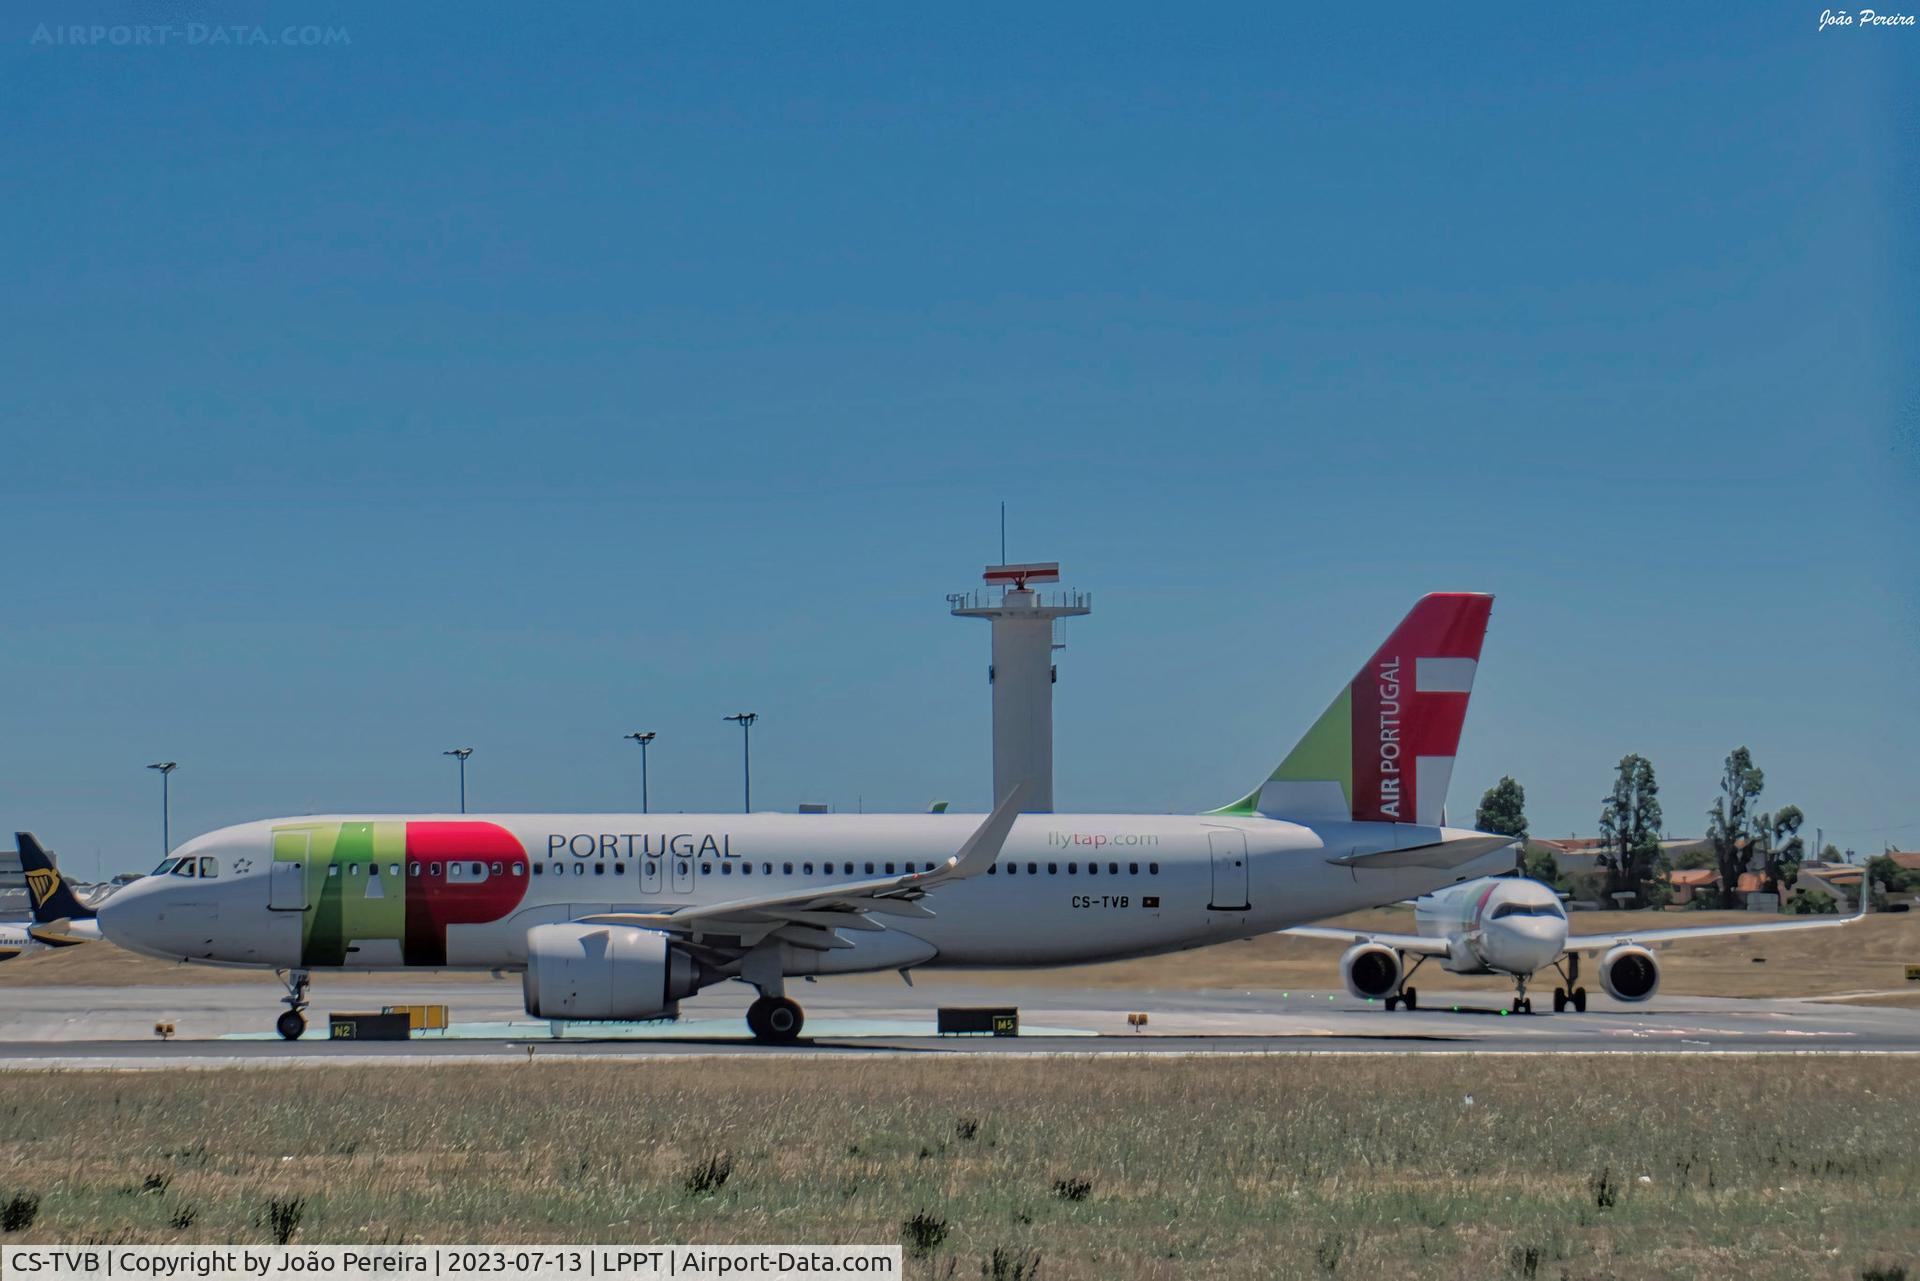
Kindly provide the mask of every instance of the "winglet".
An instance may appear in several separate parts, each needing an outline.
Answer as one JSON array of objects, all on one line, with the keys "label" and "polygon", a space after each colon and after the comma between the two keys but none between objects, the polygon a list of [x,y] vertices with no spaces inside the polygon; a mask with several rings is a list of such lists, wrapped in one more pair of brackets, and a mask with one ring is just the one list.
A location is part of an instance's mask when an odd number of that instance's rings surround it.
[{"label": "winglet", "polygon": [[1030,781],[1022,780],[1012,787],[983,822],[952,857],[932,875],[939,879],[960,879],[984,873],[997,859],[1031,789]]}]

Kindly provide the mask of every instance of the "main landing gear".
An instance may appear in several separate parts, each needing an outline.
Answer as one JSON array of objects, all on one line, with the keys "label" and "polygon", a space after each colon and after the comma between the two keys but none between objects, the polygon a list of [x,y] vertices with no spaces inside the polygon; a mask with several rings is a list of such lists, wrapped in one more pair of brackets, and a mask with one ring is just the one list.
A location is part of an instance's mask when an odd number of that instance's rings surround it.
[{"label": "main landing gear", "polygon": [[1577,954],[1569,954],[1565,959],[1565,965],[1556,961],[1556,969],[1560,970],[1566,986],[1556,988],[1554,992],[1554,1011],[1561,1014],[1570,1006],[1576,1012],[1584,1013],[1586,1009],[1587,995],[1585,988],[1577,985],[1579,974],[1579,958]]},{"label": "main landing gear", "polygon": [[[1417,989],[1405,985],[1407,981],[1427,958],[1423,955],[1415,959],[1413,966],[1404,970],[1400,980],[1401,985],[1398,990],[1384,999],[1385,1008],[1390,1012],[1402,1007],[1411,1012],[1417,1010]],[[1401,962],[1404,967],[1404,954],[1401,954]]]},{"label": "main landing gear", "polygon": [[746,1016],[749,1029],[759,1042],[788,1045],[797,1039],[804,1024],[804,1013],[799,1004],[783,996],[771,997],[762,995],[749,1005]]},{"label": "main landing gear", "polygon": [[307,1023],[304,1012],[307,1005],[306,993],[310,982],[309,972],[303,970],[292,970],[279,973],[287,990],[283,1003],[290,1007],[276,1019],[276,1030],[283,1039],[290,1041],[299,1039],[305,1032]]}]

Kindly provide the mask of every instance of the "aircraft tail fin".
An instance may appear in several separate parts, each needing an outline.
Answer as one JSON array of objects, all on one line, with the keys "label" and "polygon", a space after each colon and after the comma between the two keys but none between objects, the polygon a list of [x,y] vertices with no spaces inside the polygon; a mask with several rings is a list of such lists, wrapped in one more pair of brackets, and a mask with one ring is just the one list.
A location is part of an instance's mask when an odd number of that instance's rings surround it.
[{"label": "aircraft tail fin", "polygon": [[1222,815],[1263,816],[1301,821],[1343,821],[1442,824],[1447,790],[1493,601],[1489,594],[1437,593],[1424,595],[1265,782],[1237,802],[1211,813]]},{"label": "aircraft tail fin", "polygon": [[17,832],[16,838],[20,859],[27,883],[34,923],[42,925],[61,920],[87,920],[96,917],[96,911],[82,903],[36,838],[29,832]]}]

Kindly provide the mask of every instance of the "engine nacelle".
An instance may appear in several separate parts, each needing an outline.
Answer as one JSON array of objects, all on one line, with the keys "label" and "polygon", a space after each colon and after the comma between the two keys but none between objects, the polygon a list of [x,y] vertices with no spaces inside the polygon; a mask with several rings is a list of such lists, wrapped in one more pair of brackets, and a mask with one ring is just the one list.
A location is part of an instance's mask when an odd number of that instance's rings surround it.
[{"label": "engine nacelle", "polygon": [[664,933],[632,926],[565,923],[535,926],[527,933],[527,959],[523,979],[525,1007],[533,1017],[548,1019],[638,1020],[677,1015],[677,1001],[697,991],[702,983],[699,963],[672,945]]},{"label": "engine nacelle", "polygon": [[1400,958],[1397,950],[1378,943],[1360,943],[1350,948],[1342,957],[1341,970],[1348,992],[1357,999],[1378,999],[1398,991],[1402,975]]},{"label": "engine nacelle", "polygon": [[1659,966],[1652,952],[1643,946],[1623,943],[1607,952],[1600,962],[1600,981],[1605,990],[1614,1000],[1630,1003],[1642,1002],[1651,998],[1657,990],[1660,979]]}]

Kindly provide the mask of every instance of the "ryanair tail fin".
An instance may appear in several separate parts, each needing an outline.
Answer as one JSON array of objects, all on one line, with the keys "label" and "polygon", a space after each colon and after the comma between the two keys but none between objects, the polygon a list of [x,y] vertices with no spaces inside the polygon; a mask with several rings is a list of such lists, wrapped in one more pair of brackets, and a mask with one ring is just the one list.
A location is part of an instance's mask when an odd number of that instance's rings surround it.
[{"label": "ryanair tail fin", "polygon": [[1437,593],[1423,597],[1263,784],[1234,804],[1212,812],[1219,815],[1263,816],[1300,821],[1340,821],[1442,824],[1446,794],[1493,600],[1489,594]]},{"label": "ryanair tail fin", "polygon": [[18,832],[16,838],[20,859],[28,886],[34,924],[45,925],[61,920],[90,920],[96,916],[96,911],[82,903],[32,833]]}]

